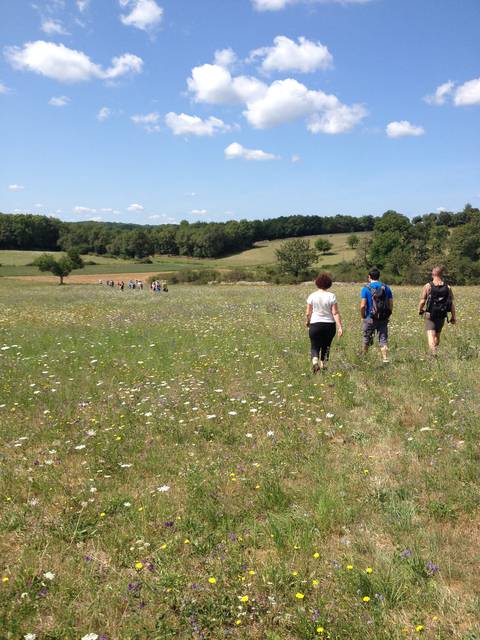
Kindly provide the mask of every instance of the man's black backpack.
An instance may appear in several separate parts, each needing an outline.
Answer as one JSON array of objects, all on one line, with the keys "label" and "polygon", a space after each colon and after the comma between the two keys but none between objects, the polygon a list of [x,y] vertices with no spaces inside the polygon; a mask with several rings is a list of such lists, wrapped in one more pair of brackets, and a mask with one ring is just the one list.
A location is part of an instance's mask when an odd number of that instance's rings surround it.
[{"label": "man's black backpack", "polygon": [[430,292],[427,299],[426,310],[430,315],[430,319],[442,319],[446,318],[448,313],[452,311],[452,296],[450,287],[447,284],[437,285],[430,283]]},{"label": "man's black backpack", "polygon": [[386,288],[384,284],[378,287],[373,287],[369,285],[368,287],[372,297],[372,308],[369,316],[374,320],[388,320],[390,317],[392,312],[390,308],[387,296]]}]

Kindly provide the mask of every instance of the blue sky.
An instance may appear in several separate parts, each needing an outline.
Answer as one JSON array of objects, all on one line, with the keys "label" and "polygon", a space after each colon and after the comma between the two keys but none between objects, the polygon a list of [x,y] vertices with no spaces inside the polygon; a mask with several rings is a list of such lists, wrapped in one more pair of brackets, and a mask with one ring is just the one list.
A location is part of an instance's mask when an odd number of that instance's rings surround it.
[{"label": "blue sky", "polygon": [[480,4],[479,0],[92,0],[0,0],[0,139],[3,159],[0,168],[0,210],[54,214],[64,220],[101,219],[156,224],[168,221],[250,219],[293,214],[379,214],[392,207],[410,216],[443,208],[458,210],[468,201],[480,207],[480,42],[478,38]]}]

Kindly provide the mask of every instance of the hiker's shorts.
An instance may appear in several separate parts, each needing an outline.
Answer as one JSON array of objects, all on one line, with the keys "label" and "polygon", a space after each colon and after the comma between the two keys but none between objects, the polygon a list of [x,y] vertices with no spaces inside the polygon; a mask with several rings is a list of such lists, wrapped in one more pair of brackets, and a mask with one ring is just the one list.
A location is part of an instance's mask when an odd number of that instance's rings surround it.
[{"label": "hiker's shorts", "polygon": [[387,346],[388,340],[388,320],[374,320],[371,318],[367,318],[363,320],[363,344],[370,347],[373,343],[375,334],[378,333],[379,343],[380,347],[384,347]]},{"label": "hiker's shorts", "polygon": [[429,313],[425,313],[425,331],[434,331],[439,334],[442,330],[445,322],[445,318],[437,318],[431,319]]}]

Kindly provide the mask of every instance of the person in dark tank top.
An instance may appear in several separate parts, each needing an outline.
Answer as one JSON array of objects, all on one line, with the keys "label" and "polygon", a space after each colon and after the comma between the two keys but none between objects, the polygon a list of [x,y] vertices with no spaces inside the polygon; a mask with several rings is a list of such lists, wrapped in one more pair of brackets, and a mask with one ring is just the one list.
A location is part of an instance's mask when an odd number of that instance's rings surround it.
[{"label": "person in dark tank top", "polygon": [[448,313],[452,314],[449,321],[451,325],[456,323],[456,312],[451,287],[444,282],[444,268],[441,266],[435,266],[432,271],[432,281],[424,286],[419,304],[419,314],[425,317],[425,326],[430,354],[436,358],[440,342],[440,336],[446,320],[448,321]]}]

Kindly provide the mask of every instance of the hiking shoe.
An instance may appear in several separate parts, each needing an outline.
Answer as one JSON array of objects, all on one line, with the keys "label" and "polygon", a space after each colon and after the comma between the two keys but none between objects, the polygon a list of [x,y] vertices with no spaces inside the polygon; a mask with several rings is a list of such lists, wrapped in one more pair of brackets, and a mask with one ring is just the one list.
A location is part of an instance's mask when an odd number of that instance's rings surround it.
[{"label": "hiking shoe", "polygon": [[320,366],[318,364],[314,364],[312,367],[312,370],[313,374],[317,374],[320,370]]}]

